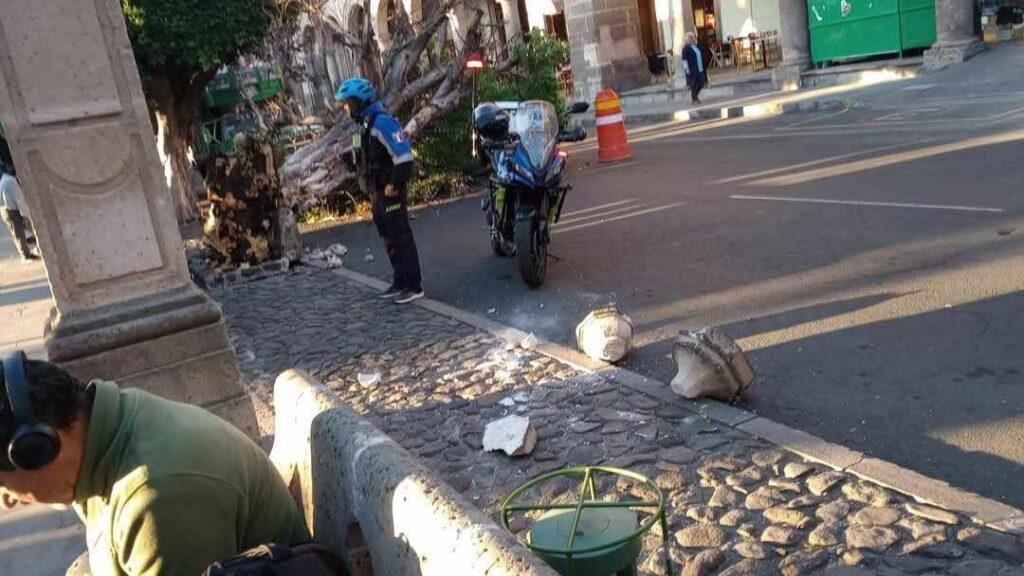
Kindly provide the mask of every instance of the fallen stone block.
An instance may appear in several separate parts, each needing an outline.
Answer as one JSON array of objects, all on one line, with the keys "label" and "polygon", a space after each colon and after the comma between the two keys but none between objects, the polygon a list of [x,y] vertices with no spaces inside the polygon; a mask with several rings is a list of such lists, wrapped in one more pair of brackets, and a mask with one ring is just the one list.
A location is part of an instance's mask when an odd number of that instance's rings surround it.
[{"label": "fallen stone block", "polygon": [[592,358],[614,363],[622,359],[630,350],[634,327],[632,319],[613,306],[592,310],[577,327],[576,332],[578,346],[580,350]]},{"label": "fallen stone block", "polygon": [[373,372],[371,373],[361,373],[357,374],[357,379],[360,385],[364,388],[372,388],[381,382],[381,372]]},{"label": "fallen stone block", "polygon": [[729,337],[715,328],[708,327],[696,332],[682,331],[676,341],[673,357],[678,366],[678,373],[671,383],[672,390],[689,399],[704,397],[713,398],[729,402],[744,394],[753,382],[755,376],[753,369],[741,348]]},{"label": "fallen stone block", "polygon": [[528,418],[516,415],[511,415],[500,419],[489,422],[485,428],[482,442],[484,451],[494,451],[501,450],[511,456],[519,456],[529,454],[534,450],[538,438],[537,433]]}]

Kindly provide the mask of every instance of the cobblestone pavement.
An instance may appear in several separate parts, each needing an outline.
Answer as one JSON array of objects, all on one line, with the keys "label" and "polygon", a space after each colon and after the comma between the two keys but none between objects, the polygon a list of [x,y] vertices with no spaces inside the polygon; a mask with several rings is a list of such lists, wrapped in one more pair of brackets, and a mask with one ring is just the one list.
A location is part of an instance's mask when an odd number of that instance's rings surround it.
[{"label": "cobblestone pavement", "polygon": [[[266,399],[274,377],[288,367],[300,367],[323,380],[353,407],[434,468],[447,482],[493,516],[505,496],[529,478],[569,465],[601,463],[628,468],[655,479],[667,497],[670,551],[676,572],[688,575],[832,574],[853,575],[947,574],[953,576],[1024,576],[1024,545],[1017,537],[985,529],[946,511],[915,504],[903,496],[780,451],[744,433],[724,427],[686,409],[647,396],[604,376],[585,374],[529,350],[512,347],[492,335],[416,306],[399,306],[377,299],[374,291],[331,272],[300,272],[217,291],[245,374],[257,396]],[[480,450],[485,423],[511,413],[527,415],[538,431],[539,442],[532,455],[515,458]],[[642,485],[606,477],[597,489],[606,499],[651,498]],[[660,527],[646,536],[639,573],[660,574]],[[552,502],[575,499],[575,485],[565,480],[548,485],[527,496]],[[360,385],[357,374],[381,373],[378,384]],[[520,531],[529,523],[516,517],[512,527]]]}]

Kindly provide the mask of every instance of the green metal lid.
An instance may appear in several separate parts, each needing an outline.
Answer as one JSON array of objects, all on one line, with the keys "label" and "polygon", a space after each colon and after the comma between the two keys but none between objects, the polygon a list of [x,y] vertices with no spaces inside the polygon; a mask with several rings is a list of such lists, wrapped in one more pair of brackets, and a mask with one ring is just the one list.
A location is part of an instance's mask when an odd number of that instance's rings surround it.
[{"label": "green metal lid", "polygon": [[[667,541],[668,528],[664,494],[655,482],[635,472],[610,466],[581,466],[552,471],[532,479],[515,489],[502,504],[500,520],[504,527],[510,531],[510,518],[513,513],[528,513],[542,510],[546,513],[533,523],[527,537],[527,546],[541,557],[559,573],[566,576],[600,576],[608,574],[635,574],[637,558],[642,548],[643,536],[656,522],[660,522],[665,576],[672,576],[672,570]],[[519,498],[529,490],[559,477],[575,478],[580,480],[578,501],[565,503],[520,502]],[[657,497],[651,500],[607,500],[598,498],[596,475],[609,475],[627,479],[646,486]],[[634,509],[655,509],[640,526]]]},{"label": "green metal lid", "polygon": [[[622,541],[619,545],[600,550],[572,554],[571,564],[576,574],[613,574],[634,562],[642,545],[640,534],[630,538],[637,531],[638,525],[636,513],[626,508],[583,508],[580,515],[580,520],[572,547],[572,551],[592,549]],[[531,545],[549,549],[562,549],[566,553],[538,552],[550,564],[563,574],[569,573],[570,563],[567,546],[576,510],[551,510],[534,523],[530,530],[529,539]]]}]

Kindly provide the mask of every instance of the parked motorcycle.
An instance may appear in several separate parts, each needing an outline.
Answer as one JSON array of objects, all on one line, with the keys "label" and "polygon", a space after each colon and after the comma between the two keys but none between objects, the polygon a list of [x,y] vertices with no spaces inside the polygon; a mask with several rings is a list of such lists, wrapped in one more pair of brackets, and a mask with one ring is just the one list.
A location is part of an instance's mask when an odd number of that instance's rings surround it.
[{"label": "parked motorcycle", "polygon": [[[579,126],[566,130],[561,124],[555,107],[549,102],[533,100],[523,102],[485,103],[476,107],[473,116],[473,124],[491,164],[489,193],[482,203],[490,230],[492,250],[500,257],[517,256],[521,276],[530,288],[538,288],[545,280],[551,227],[559,219],[570,184],[565,176],[566,155],[556,144],[586,139],[585,131]],[[584,113],[590,106],[580,101],[571,107],[570,114]]]}]

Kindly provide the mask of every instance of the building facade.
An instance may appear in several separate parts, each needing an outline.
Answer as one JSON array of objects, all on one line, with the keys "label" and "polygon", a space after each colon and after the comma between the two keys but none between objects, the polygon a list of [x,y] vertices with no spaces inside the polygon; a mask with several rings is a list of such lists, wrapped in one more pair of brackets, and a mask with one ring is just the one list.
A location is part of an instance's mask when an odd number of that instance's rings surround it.
[{"label": "building facade", "polygon": [[535,11],[547,19],[565,18],[577,99],[592,99],[599,89],[608,88],[624,91],[652,84],[651,57],[670,52],[678,56],[687,31],[694,32],[705,51],[730,45],[730,40],[768,33],[778,43],[783,61],[776,63],[776,76],[780,82],[799,78],[799,73],[815,63],[824,63],[925,48],[925,67],[936,68],[965,60],[982,49],[974,31],[974,0],[526,0],[529,25],[539,21]]}]

